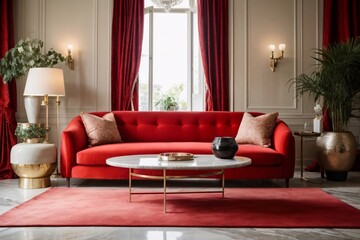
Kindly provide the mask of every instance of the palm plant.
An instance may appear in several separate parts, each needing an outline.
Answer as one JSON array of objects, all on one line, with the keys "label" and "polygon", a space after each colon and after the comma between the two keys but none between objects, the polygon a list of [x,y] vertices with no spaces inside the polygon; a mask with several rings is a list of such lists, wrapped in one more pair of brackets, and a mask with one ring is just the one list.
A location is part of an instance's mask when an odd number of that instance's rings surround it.
[{"label": "palm plant", "polygon": [[313,97],[315,101],[322,97],[326,105],[327,109],[331,114],[334,132],[342,132],[346,131],[348,120],[356,115],[352,115],[355,104],[359,101],[360,83],[360,38],[352,39],[346,42],[333,44],[326,48],[314,50],[318,57],[313,57],[317,62],[315,66],[315,69],[310,75],[302,74],[295,78],[294,82],[298,97],[308,93],[310,97]]}]

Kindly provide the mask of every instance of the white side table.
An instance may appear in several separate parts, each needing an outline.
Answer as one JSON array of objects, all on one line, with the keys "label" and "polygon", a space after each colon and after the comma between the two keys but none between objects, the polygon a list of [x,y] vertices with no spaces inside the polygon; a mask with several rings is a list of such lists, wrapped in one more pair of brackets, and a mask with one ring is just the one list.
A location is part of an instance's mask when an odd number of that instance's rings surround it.
[{"label": "white side table", "polygon": [[57,152],[55,144],[43,143],[36,143],[32,144],[26,143],[19,143],[14,146],[11,150],[11,165],[14,171],[19,177],[19,188],[31,189],[38,188],[43,188],[51,186],[50,176],[54,171],[56,167],[57,163]]}]

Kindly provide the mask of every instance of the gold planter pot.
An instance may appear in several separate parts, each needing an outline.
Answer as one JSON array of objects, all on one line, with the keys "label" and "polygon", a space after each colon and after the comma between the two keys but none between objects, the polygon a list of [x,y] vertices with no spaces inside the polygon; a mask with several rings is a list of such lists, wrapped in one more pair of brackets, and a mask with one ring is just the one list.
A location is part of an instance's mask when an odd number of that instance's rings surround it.
[{"label": "gold planter pot", "polygon": [[44,139],[45,138],[33,138],[29,139],[23,139],[23,142],[26,143],[31,143],[29,144],[36,143],[43,143]]},{"label": "gold planter pot", "polygon": [[318,147],[318,157],[320,164],[324,169],[328,180],[341,181],[345,181],[347,177],[347,173],[351,168],[355,160],[356,154],[356,142],[355,138],[351,132],[325,132],[320,136],[318,137],[316,143]]},{"label": "gold planter pot", "polygon": [[[43,123],[17,123],[17,126],[22,129],[26,129],[30,127],[31,126],[35,126],[41,128],[45,128],[45,124]],[[44,142],[44,138],[22,138],[22,142],[25,143],[40,143]]]}]

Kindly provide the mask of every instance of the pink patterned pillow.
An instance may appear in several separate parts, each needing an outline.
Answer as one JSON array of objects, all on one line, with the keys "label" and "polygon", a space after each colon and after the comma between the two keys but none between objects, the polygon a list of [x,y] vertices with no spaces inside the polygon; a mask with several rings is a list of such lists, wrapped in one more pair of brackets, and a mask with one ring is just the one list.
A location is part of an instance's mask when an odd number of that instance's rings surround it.
[{"label": "pink patterned pillow", "polygon": [[243,118],[239,127],[237,135],[235,139],[238,144],[250,144],[261,145],[268,148],[271,144],[271,139],[276,121],[278,117],[278,112],[267,114],[262,115],[255,117],[245,111]]},{"label": "pink patterned pillow", "polygon": [[82,120],[86,130],[88,136],[89,146],[93,146],[111,143],[115,143],[122,142],[116,123],[113,112],[111,112],[103,116],[102,118],[91,114],[85,113],[81,113],[80,116]]}]

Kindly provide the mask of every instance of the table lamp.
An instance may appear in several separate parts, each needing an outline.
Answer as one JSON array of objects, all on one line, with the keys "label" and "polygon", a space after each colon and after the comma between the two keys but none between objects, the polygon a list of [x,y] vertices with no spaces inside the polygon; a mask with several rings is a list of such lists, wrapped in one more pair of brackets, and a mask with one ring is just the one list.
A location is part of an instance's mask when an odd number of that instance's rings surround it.
[{"label": "table lamp", "polygon": [[[48,97],[54,96],[57,97],[58,106],[60,102],[59,99],[60,96],[65,96],[64,78],[62,69],[52,68],[31,68],[29,71],[26,83],[24,92],[24,96],[43,96],[44,98],[41,104],[46,106],[46,121],[45,125],[47,129],[49,128],[48,117],[48,108],[49,102]],[[48,140],[48,133],[44,141],[47,142]]]}]

